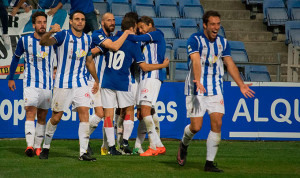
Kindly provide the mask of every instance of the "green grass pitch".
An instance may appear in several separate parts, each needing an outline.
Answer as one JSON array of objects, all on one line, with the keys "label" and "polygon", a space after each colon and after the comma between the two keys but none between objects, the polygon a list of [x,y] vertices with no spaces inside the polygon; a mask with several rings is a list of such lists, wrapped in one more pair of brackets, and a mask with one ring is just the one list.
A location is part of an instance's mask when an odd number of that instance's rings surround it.
[{"label": "green grass pitch", "polygon": [[[83,162],[78,160],[79,149],[78,140],[55,140],[52,142],[48,160],[39,160],[36,156],[32,158],[27,157],[24,153],[26,144],[24,139],[10,140],[0,139],[0,177],[104,177],[108,178],[119,177],[140,177],[138,178],[159,177],[235,177],[239,178],[252,177],[268,177],[272,178],[277,177],[283,178],[300,177],[300,142],[261,142],[222,141],[216,159],[219,168],[224,170],[224,173],[208,173],[203,171],[206,156],[206,144],[204,140],[194,140],[189,147],[188,152],[187,163],[183,168],[176,164],[176,157],[179,141],[162,141],[167,149],[166,155],[161,155],[154,157],[141,157],[136,155],[124,156],[100,156],[100,147],[103,140],[91,140],[91,146],[95,152],[94,156],[97,158],[97,162]],[[133,145],[135,143],[131,140],[129,144]],[[145,150],[148,142],[144,142]]]}]

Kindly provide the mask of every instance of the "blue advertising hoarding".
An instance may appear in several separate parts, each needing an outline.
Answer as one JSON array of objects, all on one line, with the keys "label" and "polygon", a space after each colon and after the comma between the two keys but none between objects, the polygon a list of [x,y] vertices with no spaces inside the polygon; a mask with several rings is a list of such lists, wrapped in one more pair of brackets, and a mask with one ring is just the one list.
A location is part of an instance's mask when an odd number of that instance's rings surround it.
[{"label": "blue advertising hoarding", "polygon": [[[254,83],[252,88],[256,93],[254,98],[248,99],[242,95],[239,88],[234,83],[228,82],[224,82],[224,92],[225,114],[223,118],[222,135],[222,139],[237,140],[300,140],[300,121],[299,112],[300,84],[296,83]],[[161,138],[170,138],[181,139],[184,128],[190,121],[186,116],[184,89],[184,83],[178,82],[165,82],[162,85],[156,106],[156,111],[160,120]],[[24,138],[25,111],[23,107],[23,95],[22,80],[16,80],[17,90],[13,92],[8,89],[7,84],[7,80],[0,80],[0,118],[0,138]],[[78,139],[78,131],[79,119],[76,113],[69,110],[64,115],[55,133],[54,138],[61,139]],[[203,127],[201,131],[195,135],[194,139],[206,139],[210,129],[210,120],[207,114],[204,117]],[[90,138],[102,138],[102,126],[103,122],[100,122],[99,126]],[[131,138],[136,138],[138,122],[136,119],[134,129]],[[47,120],[51,117],[51,110],[48,111]],[[92,108],[89,114],[93,114]]]}]

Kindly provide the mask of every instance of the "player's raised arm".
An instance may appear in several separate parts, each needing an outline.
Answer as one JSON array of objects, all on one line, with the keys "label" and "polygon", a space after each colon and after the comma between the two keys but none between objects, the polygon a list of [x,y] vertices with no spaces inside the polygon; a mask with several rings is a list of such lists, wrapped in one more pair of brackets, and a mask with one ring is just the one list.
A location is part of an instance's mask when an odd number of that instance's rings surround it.
[{"label": "player's raised arm", "polygon": [[120,48],[121,47],[128,36],[130,34],[135,34],[129,30],[125,30],[124,32],[119,39],[113,42],[111,39],[107,39],[100,45],[103,47],[107,49],[109,49],[115,51],[119,50]]},{"label": "player's raised arm", "polygon": [[51,26],[51,30],[43,35],[40,41],[40,45],[45,46],[51,46],[57,43],[57,40],[53,37],[51,37],[51,35],[57,32],[61,31],[60,25],[59,24],[55,24]]},{"label": "player's raised arm", "polygon": [[254,97],[255,92],[248,87],[252,85],[253,84],[245,84],[241,78],[239,73],[238,69],[230,56],[226,56],[225,58],[224,56],[224,63],[227,67],[227,69],[230,75],[240,88],[242,94],[247,98],[249,97],[250,98]]},{"label": "player's raised arm", "polygon": [[140,68],[144,71],[147,72],[147,71],[151,71],[160,69],[168,67],[169,63],[170,62],[168,58],[165,58],[165,59],[162,64],[149,64],[145,62],[139,63]]}]

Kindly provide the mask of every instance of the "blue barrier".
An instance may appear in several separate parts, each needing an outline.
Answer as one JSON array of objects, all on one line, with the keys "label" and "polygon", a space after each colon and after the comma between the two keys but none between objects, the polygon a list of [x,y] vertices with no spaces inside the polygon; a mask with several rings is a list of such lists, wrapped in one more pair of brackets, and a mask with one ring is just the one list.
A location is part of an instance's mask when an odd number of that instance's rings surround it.
[{"label": "blue barrier", "polygon": [[[300,140],[300,120],[299,111],[300,85],[289,83],[254,83],[253,89],[256,93],[254,99],[248,99],[244,98],[239,89],[234,83],[224,82],[224,88],[225,114],[223,118],[222,135],[222,139],[239,140]],[[173,83],[165,82],[162,85],[156,106],[156,111],[159,117],[161,130],[161,138],[170,138],[181,139],[184,128],[190,121],[186,116],[184,89],[184,83]],[[7,80],[0,80],[0,110],[0,138],[25,138],[24,132],[25,112],[22,106],[23,100],[23,95],[22,80],[16,80],[17,89],[15,92],[9,91],[7,84]],[[78,139],[78,126],[79,120],[77,114],[70,111],[65,113],[53,138],[64,139]],[[195,139],[206,139],[210,129],[210,123],[209,116],[205,114],[202,130],[194,136]],[[102,138],[102,121],[99,126],[92,135],[91,138]],[[137,133],[137,126],[139,121],[135,121],[135,126],[131,138],[135,138]],[[46,119],[52,117],[50,109]],[[91,116],[93,111],[91,108]]]}]

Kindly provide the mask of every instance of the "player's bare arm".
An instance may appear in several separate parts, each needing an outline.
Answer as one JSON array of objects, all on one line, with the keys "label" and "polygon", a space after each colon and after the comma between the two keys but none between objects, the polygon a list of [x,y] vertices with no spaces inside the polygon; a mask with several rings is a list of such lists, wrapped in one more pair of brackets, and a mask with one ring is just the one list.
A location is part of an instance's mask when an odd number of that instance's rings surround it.
[{"label": "player's bare arm", "polygon": [[51,35],[57,32],[61,31],[60,25],[59,24],[55,24],[49,27],[51,27],[51,30],[43,35],[40,41],[40,45],[45,46],[51,46],[57,43],[58,42],[54,39],[56,38],[51,37]]},{"label": "player's bare arm", "polygon": [[88,56],[87,55],[86,62],[86,66],[92,76],[95,80],[94,87],[93,85],[92,93],[95,94],[99,89],[99,80],[97,76],[96,71],[94,60],[92,59],[92,55]]},{"label": "player's bare arm", "polygon": [[247,98],[249,97],[250,98],[254,97],[255,92],[248,87],[252,85],[253,84],[245,84],[241,78],[238,69],[233,61],[232,57],[228,56],[229,57],[224,57],[224,64],[225,64],[230,75],[236,83],[240,88],[242,94]]},{"label": "player's bare arm", "polygon": [[101,52],[101,51],[98,47],[94,47],[96,48],[91,49],[92,55],[95,55]]},{"label": "player's bare arm", "polygon": [[154,70],[156,70],[168,67],[169,63],[170,62],[168,58],[165,58],[165,59],[162,64],[148,64],[145,62],[139,63],[140,68],[144,71],[146,72]]},{"label": "player's bare arm", "polygon": [[204,87],[200,82],[201,74],[201,69],[200,54],[197,52],[195,53],[190,54],[190,56],[192,63],[194,79],[193,82],[196,84],[197,88],[196,90],[197,92],[200,91],[200,93],[206,93],[206,89]]},{"label": "player's bare arm", "polygon": [[102,47],[115,51],[119,50],[120,48],[121,47],[128,36],[130,34],[134,34],[133,32],[129,30],[125,30],[124,32],[119,39],[113,42],[111,39],[106,39],[101,45]]},{"label": "player's bare arm", "polygon": [[50,12],[49,10],[47,14],[50,16],[55,15],[56,12],[63,7],[63,5],[60,1],[57,6],[53,8],[50,9]]}]

